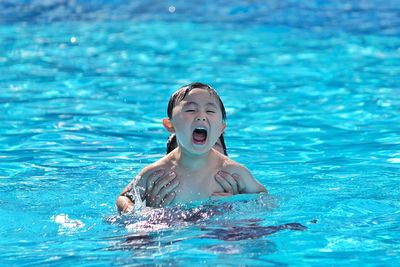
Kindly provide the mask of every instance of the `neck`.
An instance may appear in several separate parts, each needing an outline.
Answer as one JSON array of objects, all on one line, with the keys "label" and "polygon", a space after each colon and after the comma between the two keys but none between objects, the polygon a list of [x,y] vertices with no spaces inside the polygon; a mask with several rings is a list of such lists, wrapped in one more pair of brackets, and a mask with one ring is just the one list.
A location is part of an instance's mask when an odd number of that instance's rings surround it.
[{"label": "neck", "polygon": [[176,152],[176,158],[179,165],[188,170],[193,171],[194,171],[206,168],[209,164],[209,162],[210,152],[206,153],[207,154],[195,155],[191,154],[184,150],[180,148],[178,148]]}]

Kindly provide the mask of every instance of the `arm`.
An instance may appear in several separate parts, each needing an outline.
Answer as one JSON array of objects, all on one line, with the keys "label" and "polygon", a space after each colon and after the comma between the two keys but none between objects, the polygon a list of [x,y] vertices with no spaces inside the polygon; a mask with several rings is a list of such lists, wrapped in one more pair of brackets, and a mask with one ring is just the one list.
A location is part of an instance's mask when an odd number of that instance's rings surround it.
[{"label": "arm", "polygon": [[242,168],[239,168],[236,172],[234,177],[236,177],[239,184],[241,181],[243,189],[243,193],[268,193],[268,192],[264,186],[256,179],[254,177],[250,172],[248,169],[243,166],[239,166]]},{"label": "arm", "polygon": [[116,203],[119,212],[125,213],[133,210],[134,206],[134,200],[135,196],[134,187],[139,189],[140,197],[142,201],[145,201],[146,206],[155,207],[159,207],[168,205],[175,199],[175,190],[179,183],[179,181],[174,172],[167,172],[163,169],[149,168],[145,168],[139,174],[135,180],[134,180],[124,188],[118,197]]},{"label": "arm", "polygon": [[116,204],[118,211],[118,212],[123,213],[127,213],[134,209],[134,204],[131,200],[131,199],[125,196],[121,195],[117,198]]},{"label": "arm", "polygon": [[123,213],[127,213],[133,210],[134,208],[134,192],[130,192],[134,189],[131,187],[135,186],[140,183],[140,184],[144,183],[139,180],[143,180],[142,176],[138,176],[128,184],[121,192],[117,198],[116,202],[116,206],[118,210],[118,212]]}]

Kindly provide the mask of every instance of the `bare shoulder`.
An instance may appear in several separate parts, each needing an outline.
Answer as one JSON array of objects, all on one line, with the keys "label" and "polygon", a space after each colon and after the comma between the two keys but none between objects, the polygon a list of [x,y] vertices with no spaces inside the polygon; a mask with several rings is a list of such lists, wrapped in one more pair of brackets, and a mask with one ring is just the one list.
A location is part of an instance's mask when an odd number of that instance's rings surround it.
[{"label": "bare shoulder", "polygon": [[167,157],[165,156],[159,160],[143,168],[138,174],[135,179],[136,180],[136,184],[143,186],[145,186],[146,183],[149,176],[158,171],[169,167]]},{"label": "bare shoulder", "polygon": [[244,178],[244,179],[253,178],[253,176],[249,170],[243,165],[237,162],[230,159],[227,159],[224,163],[224,167],[226,171],[233,174],[237,174]]},{"label": "bare shoulder", "polygon": [[227,172],[231,174],[235,174],[240,177],[240,178],[243,182],[245,186],[245,193],[252,193],[267,192],[267,191],[263,185],[259,182],[245,166],[231,159],[227,159],[224,163],[224,168]]}]

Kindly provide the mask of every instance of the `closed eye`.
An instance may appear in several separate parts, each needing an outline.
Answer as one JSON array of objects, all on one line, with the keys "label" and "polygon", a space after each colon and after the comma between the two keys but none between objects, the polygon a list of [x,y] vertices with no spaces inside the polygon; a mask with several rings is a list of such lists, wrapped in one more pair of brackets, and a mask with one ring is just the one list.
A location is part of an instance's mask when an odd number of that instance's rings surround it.
[{"label": "closed eye", "polygon": [[209,110],[205,112],[209,113],[213,114],[216,113],[216,112],[212,110]]},{"label": "closed eye", "polygon": [[185,110],[185,112],[195,112],[195,110],[193,109],[187,109],[189,110]]}]

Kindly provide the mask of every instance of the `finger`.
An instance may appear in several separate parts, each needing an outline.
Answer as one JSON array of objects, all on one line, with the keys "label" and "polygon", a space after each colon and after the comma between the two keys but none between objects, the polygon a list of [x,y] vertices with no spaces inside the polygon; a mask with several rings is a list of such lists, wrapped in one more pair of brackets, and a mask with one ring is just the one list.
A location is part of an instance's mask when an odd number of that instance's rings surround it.
[{"label": "finger", "polygon": [[154,199],[154,194],[152,194],[154,187],[157,181],[164,176],[165,176],[165,172],[164,169],[159,169],[150,174],[147,180],[146,188],[146,204],[147,206],[154,207],[155,197]]},{"label": "finger", "polygon": [[155,183],[158,179],[164,175],[165,171],[162,169],[161,169],[154,172],[148,177],[146,185],[146,191],[149,192],[151,191]]},{"label": "finger", "polygon": [[155,198],[159,198],[159,193],[162,188],[176,178],[176,174],[173,172],[171,172],[158,179],[155,183],[152,190],[150,191],[150,195]]},{"label": "finger", "polygon": [[233,194],[234,191],[232,187],[224,178],[225,177],[223,177],[217,173],[215,176],[216,181],[217,181],[226,192]]},{"label": "finger", "polygon": [[176,177],[175,173],[169,173],[169,174],[162,177],[157,180],[154,185],[152,190],[149,193],[149,197],[151,200],[152,206],[154,206],[159,207],[161,202],[163,198],[164,197],[160,196],[160,191],[165,185],[169,183],[174,179],[176,178]]},{"label": "finger", "polygon": [[176,189],[179,184],[179,180],[176,178],[169,183],[159,190],[159,191],[155,197],[155,200],[157,205],[161,205],[165,197],[170,193]]},{"label": "finger", "polygon": [[233,175],[232,173],[232,176],[235,180],[237,182],[238,188],[239,193],[241,193],[245,192],[245,187],[246,187],[244,182],[238,174],[234,173]]},{"label": "finger", "polygon": [[238,194],[238,186],[236,180],[230,175],[232,174],[223,171],[219,171],[218,174],[224,178],[230,185],[232,187],[233,193],[234,194]]},{"label": "finger", "polygon": [[162,199],[164,199],[166,195],[170,193],[176,189],[180,182],[176,176],[171,182],[167,184],[162,188],[160,190],[158,193],[159,197]]},{"label": "finger", "polygon": [[175,198],[176,194],[175,192],[172,192],[169,194],[163,199],[162,204],[164,206],[170,205]]},{"label": "finger", "polygon": [[223,192],[216,192],[211,195],[213,196],[232,196],[232,194],[231,193]]}]

